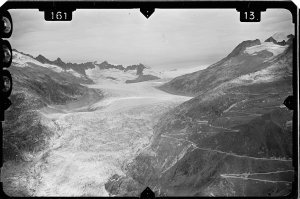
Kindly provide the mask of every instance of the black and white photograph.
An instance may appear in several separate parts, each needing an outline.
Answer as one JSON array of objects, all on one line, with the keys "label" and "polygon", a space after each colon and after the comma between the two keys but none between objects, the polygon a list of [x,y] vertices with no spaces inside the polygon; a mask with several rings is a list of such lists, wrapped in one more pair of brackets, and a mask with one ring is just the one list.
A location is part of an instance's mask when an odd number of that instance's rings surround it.
[{"label": "black and white photograph", "polygon": [[[9,9],[13,26],[11,37],[5,39],[10,43],[12,60],[9,69],[13,85],[10,97],[11,105],[5,112],[5,119],[2,123],[3,132],[1,181],[6,196],[69,196],[73,197],[96,196],[139,196],[148,186],[157,197],[172,196],[251,197],[286,196],[292,192],[295,173],[293,162],[293,112],[284,103],[288,96],[293,96],[293,40],[295,36],[295,27],[290,10],[277,8],[261,12],[261,22],[240,22],[240,13],[235,9],[156,9],[148,19],[137,9],[78,9],[73,12],[72,21],[45,21],[44,12],[37,9]],[[2,18],[3,23],[9,28],[11,23]]]}]

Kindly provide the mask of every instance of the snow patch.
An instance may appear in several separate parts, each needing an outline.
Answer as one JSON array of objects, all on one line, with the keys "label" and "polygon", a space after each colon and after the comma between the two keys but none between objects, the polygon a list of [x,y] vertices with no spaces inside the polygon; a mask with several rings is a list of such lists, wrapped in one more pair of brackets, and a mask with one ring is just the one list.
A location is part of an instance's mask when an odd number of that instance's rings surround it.
[{"label": "snow patch", "polygon": [[283,46],[275,44],[271,42],[264,42],[259,45],[254,46],[250,47],[247,47],[244,52],[251,55],[255,55],[259,52],[266,50],[274,54],[273,55],[272,57],[277,56],[279,54],[283,53],[287,46]]},{"label": "snow patch", "polygon": [[68,72],[75,76],[75,77],[79,77],[79,78],[83,75],[81,75],[77,72],[72,69],[69,69],[65,71]]},{"label": "snow patch", "polygon": [[15,51],[12,51],[13,57],[12,61],[15,66],[20,67],[31,67],[26,63],[31,62],[37,64],[41,64],[41,63],[34,59],[28,56],[27,56]]}]

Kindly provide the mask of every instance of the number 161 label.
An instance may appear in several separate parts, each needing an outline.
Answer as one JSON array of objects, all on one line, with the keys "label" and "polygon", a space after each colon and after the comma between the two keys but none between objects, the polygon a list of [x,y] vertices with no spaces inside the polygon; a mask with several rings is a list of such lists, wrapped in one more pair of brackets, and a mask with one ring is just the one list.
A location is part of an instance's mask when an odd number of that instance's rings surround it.
[{"label": "number 161 label", "polygon": [[260,22],[261,18],[261,12],[259,11],[240,11],[240,21],[243,22]]},{"label": "number 161 label", "polygon": [[45,11],[44,17],[46,21],[71,21],[72,19],[72,11],[57,11],[59,10],[53,11],[54,10],[50,11]]}]

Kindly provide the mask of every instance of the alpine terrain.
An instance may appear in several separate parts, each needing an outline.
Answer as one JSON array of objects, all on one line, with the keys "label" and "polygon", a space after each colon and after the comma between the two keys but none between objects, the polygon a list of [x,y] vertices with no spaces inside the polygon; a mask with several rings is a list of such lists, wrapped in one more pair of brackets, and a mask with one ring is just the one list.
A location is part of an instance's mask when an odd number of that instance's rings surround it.
[{"label": "alpine terrain", "polygon": [[210,66],[159,72],[141,63],[128,66],[110,64],[106,62],[67,63],[58,58],[52,62],[43,55],[33,56],[13,49],[13,62],[10,68],[13,78],[12,106],[6,111],[3,126],[3,151],[4,163],[1,174],[5,194],[12,196],[138,196],[146,187],[150,187],[157,196],[280,196],[290,194],[295,173],[292,162],[292,112],[282,104],[286,97],[293,94],[292,75],[293,35],[276,34],[264,41],[256,40],[243,41],[226,57]]},{"label": "alpine terrain", "polygon": [[160,89],[173,94],[190,96],[194,97],[164,114],[155,125],[151,144],[136,157],[130,164],[126,165],[126,176],[114,175],[106,185],[106,189],[113,195],[138,195],[147,185],[156,192],[156,196],[279,196],[288,195],[291,191],[295,174],[292,162],[292,112],[282,105],[287,96],[292,94],[292,45],[293,35],[287,35],[288,39],[283,42],[275,35],[262,42],[258,39],[245,41],[241,43],[225,58],[203,70],[177,77],[161,86]]},{"label": "alpine terrain", "polygon": [[34,57],[13,49],[13,62],[10,68],[13,78],[13,92],[11,96],[12,105],[5,114],[5,121],[3,127],[3,153],[5,162],[2,171],[1,180],[4,185],[4,192],[11,196],[103,196],[108,195],[105,185],[109,178],[116,173],[123,175],[122,167],[135,157],[148,143],[153,134],[153,127],[161,114],[191,98],[167,93],[155,88],[164,81],[157,77],[161,74],[142,64],[127,66],[109,64],[108,62],[66,63],[59,58],[53,62],[41,55]]}]

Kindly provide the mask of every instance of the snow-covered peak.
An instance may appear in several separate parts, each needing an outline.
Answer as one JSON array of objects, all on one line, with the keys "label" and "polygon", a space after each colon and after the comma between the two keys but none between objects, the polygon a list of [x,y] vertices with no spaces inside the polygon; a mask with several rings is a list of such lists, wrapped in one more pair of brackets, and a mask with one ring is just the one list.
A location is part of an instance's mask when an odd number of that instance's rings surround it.
[{"label": "snow-covered peak", "polygon": [[59,73],[62,72],[67,72],[77,77],[81,77],[81,75],[75,71],[71,69],[65,70],[58,66],[53,64],[43,63],[42,63],[39,61],[30,56],[20,52],[13,50],[13,58],[12,63],[13,61],[14,66],[19,67],[32,67],[32,63],[36,66],[41,66],[39,67],[47,68]]},{"label": "snow-covered peak", "polygon": [[289,33],[285,32],[278,32],[272,35],[273,40],[274,39],[278,42],[280,42],[284,40],[285,41],[286,41],[290,38],[288,38]]},{"label": "snow-covered peak", "polygon": [[30,63],[32,63],[34,64],[42,67],[54,69],[56,72],[60,72],[63,70],[59,67],[54,65],[41,63],[41,62],[28,55],[25,54],[17,51],[15,50],[12,51],[13,57],[12,63],[16,66],[19,67],[31,67]]}]

